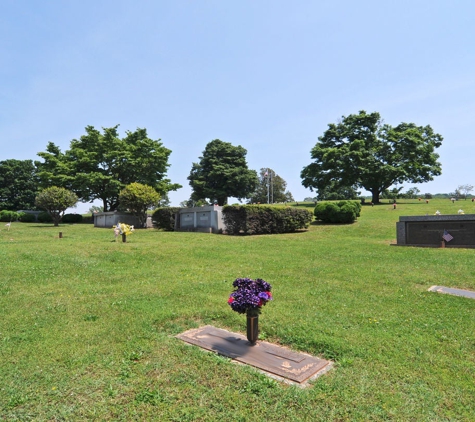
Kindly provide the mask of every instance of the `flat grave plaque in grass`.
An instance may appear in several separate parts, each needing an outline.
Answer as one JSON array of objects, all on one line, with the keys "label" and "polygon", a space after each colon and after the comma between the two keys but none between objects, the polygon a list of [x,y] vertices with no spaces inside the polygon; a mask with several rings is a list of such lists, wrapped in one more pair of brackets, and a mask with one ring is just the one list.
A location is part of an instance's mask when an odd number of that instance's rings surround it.
[{"label": "flat grave plaque in grass", "polygon": [[211,326],[205,326],[197,329],[193,329],[175,336],[186,342],[230,358],[236,361],[253,366],[263,371],[293,382],[301,384],[322,374],[331,368],[332,362],[314,357],[303,353],[298,353],[264,341],[258,341],[253,347],[245,336]]}]

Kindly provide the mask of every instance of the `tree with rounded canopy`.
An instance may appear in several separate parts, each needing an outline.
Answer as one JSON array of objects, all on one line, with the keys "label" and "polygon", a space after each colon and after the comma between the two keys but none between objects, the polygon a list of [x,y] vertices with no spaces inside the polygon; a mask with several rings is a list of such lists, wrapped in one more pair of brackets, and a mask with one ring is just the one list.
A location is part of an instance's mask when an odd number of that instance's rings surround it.
[{"label": "tree with rounded canopy", "polygon": [[157,206],[160,200],[160,194],[155,191],[152,187],[138,183],[132,183],[128,185],[120,192],[119,199],[121,207],[127,209],[134,215],[138,217],[141,227],[144,227],[147,219],[147,210],[154,206]]},{"label": "tree with rounded canopy", "polygon": [[261,168],[260,170],[258,182],[256,189],[249,198],[249,203],[268,203],[268,201],[272,203],[291,202],[295,200],[289,191],[286,191],[287,185],[286,181],[269,168]]},{"label": "tree with rounded canopy", "polygon": [[12,211],[25,210],[32,210],[35,206],[35,198],[38,192],[38,180],[36,174],[36,169],[32,160],[23,160],[9,159],[4,161],[0,161],[0,210],[8,210]]},{"label": "tree with rounded canopy", "polygon": [[187,208],[203,206],[207,206],[212,205],[205,199],[194,199],[192,194],[191,197],[187,200],[181,201],[179,205],[179,206],[183,208]]},{"label": "tree with rounded canopy", "polygon": [[49,142],[46,151],[38,154],[45,162],[35,162],[43,188],[54,185],[69,189],[76,193],[83,202],[91,202],[97,199],[102,200],[104,212],[116,210],[119,205],[119,192],[128,185],[135,182],[145,184],[152,187],[159,193],[164,194],[169,191],[179,189],[181,185],[172,183],[164,177],[169,166],[168,161],[171,150],[165,148],[159,140],[153,140],[148,137],[146,129],[138,128],[135,132],[126,131],[126,138],[119,138],[117,126],[110,128],[103,128],[103,133],[90,126],[86,126],[86,133],[79,140],[73,139],[70,144],[70,149],[62,153],[54,143]]},{"label": "tree with rounded canopy", "polygon": [[45,210],[53,219],[54,226],[58,226],[66,210],[71,207],[75,207],[78,201],[78,197],[72,192],[66,189],[60,187],[52,186],[41,191],[36,197],[35,202],[36,206]]},{"label": "tree with rounded canopy", "polygon": [[326,185],[324,189],[318,189],[318,200],[322,201],[323,200],[353,200],[357,199],[360,193],[354,187],[348,186],[344,186],[338,185],[336,187],[333,181],[327,185]]},{"label": "tree with rounded canopy", "polygon": [[189,183],[193,190],[192,195],[192,200],[209,199],[211,203],[217,202],[218,206],[227,204],[228,197],[234,197],[240,200],[248,197],[255,189],[258,182],[256,170],[249,170],[247,166],[246,157],[247,151],[241,146],[234,146],[230,143],[215,139],[207,144],[199,163],[193,163],[191,171],[188,177]]},{"label": "tree with rounded canopy", "polygon": [[345,116],[336,124],[330,124],[311,152],[311,158],[316,160],[304,168],[301,173],[302,183],[306,188],[322,190],[332,182],[334,187],[343,186],[355,186],[372,192],[372,203],[379,203],[380,194],[394,184],[403,182],[418,183],[426,182],[441,174],[441,165],[437,160],[440,156],[433,151],[442,145],[442,136],[434,132],[430,126],[417,126],[413,123],[402,123],[395,127],[383,123],[379,113],[367,114],[364,110],[357,114]]}]

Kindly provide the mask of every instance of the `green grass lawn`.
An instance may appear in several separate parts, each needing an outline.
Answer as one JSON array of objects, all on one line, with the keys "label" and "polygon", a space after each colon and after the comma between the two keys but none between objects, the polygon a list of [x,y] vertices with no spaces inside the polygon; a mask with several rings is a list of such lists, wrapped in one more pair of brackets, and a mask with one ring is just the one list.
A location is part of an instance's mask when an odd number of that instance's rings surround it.
[{"label": "green grass lawn", "polygon": [[[470,201],[431,200],[428,204],[410,199],[396,205],[365,206],[356,224],[336,226],[314,224],[305,232],[284,235],[237,237],[196,233],[171,233],[139,229],[124,243],[114,241],[113,230],[96,228],[89,225],[50,225],[13,223],[10,230],[0,225],[0,421],[136,420],[207,421],[474,421],[475,417],[475,300],[428,292],[429,286],[440,285],[475,290],[475,249],[393,247],[399,215],[456,214],[460,207],[467,213],[475,213],[475,205]],[[274,300],[262,310],[260,338],[336,362],[334,368],[305,390],[277,382],[254,370],[175,339],[177,333],[207,324],[241,333],[245,331],[245,316],[234,313],[226,303],[236,277],[263,278],[273,285]]]}]

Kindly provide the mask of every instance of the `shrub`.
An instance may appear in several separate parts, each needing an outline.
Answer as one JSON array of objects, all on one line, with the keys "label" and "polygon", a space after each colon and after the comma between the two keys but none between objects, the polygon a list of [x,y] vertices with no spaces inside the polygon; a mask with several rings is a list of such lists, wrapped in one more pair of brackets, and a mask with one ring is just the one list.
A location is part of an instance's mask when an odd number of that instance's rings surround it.
[{"label": "shrub", "polygon": [[19,217],[19,213],[18,213],[14,211],[3,210],[1,211],[0,212],[0,221],[3,222],[17,221]]},{"label": "shrub", "polygon": [[41,212],[37,217],[37,221],[41,223],[49,223],[53,222],[53,219],[49,213],[45,212]]},{"label": "shrub", "polygon": [[[231,206],[225,206],[223,209],[223,218],[226,229],[226,233],[231,234],[238,234],[246,232],[246,208],[238,205],[233,205]],[[249,210],[252,206],[248,206],[247,209]]]},{"label": "shrub", "polygon": [[81,217],[83,217],[81,222],[85,224],[94,224],[94,216],[92,215],[88,215],[84,216]]},{"label": "shrub", "polygon": [[34,214],[21,212],[20,214],[19,212],[19,218],[18,218],[20,222],[27,222],[27,223],[36,221],[36,218]]},{"label": "shrub", "polygon": [[306,209],[299,209],[287,207],[279,207],[248,205],[243,206],[237,205],[223,207],[223,216],[227,234],[273,234],[294,232],[301,229],[306,229],[312,220],[312,213]]},{"label": "shrub", "polygon": [[314,214],[317,219],[326,223],[339,224],[346,224],[353,223],[360,216],[361,204],[355,201],[340,201],[338,202],[324,202],[317,204],[314,210]]},{"label": "shrub", "polygon": [[164,207],[162,208],[157,208],[152,215],[152,220],[154,227],[158,229],[162,229],[166,231],[174,231],[175,227],[175,214],[181,209],[178,207]]},{"label": "shrub", "polygon": [[336,204],[340,207],[344,207],[342,206],[348,205],[354,209],[356,216],[356,217],[360,217],[360,213],[362,208],[361,202],[360,204],[358,201],[344,200],[346,201],[340,201]]},{"label": "shrub", "polygon": [[62,218],[62,223],[71,224],[77,223],[81,223],[83,219],[82,215],[74,213],[68,213],[70,214],[65,214]]},{"label": "shrub", "polygon": [[331,223],[337,222],[337,215],[339,211],[339,207],[333,202],[321,202],[317,204],[314,210],[315,218],[324,222]]}]

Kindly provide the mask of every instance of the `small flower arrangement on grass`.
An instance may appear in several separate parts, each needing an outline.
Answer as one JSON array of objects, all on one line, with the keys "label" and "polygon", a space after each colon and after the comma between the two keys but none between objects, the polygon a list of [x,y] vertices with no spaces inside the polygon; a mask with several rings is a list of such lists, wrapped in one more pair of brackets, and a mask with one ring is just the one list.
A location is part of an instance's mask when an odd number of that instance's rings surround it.
[{"label": "small flower arrangement on grass", "polygon": [[132,234],[134,230],[134,226],[123,223],[118,222],[117,225],[113,226],[113,228],[116,240],[119,235],[126,236]]},{"label": "small flower arrangement on grass", "polygon": [[258,279],[254,280],[249,278],[237,278],[233,283],[234,290],[229,296],[228,303],[234,311],[243,314],[245,313],[249,316],[256,316],[260,314],[262,306],[264,306],[268,301],[272,300],[271,285],[262,279]]}]

